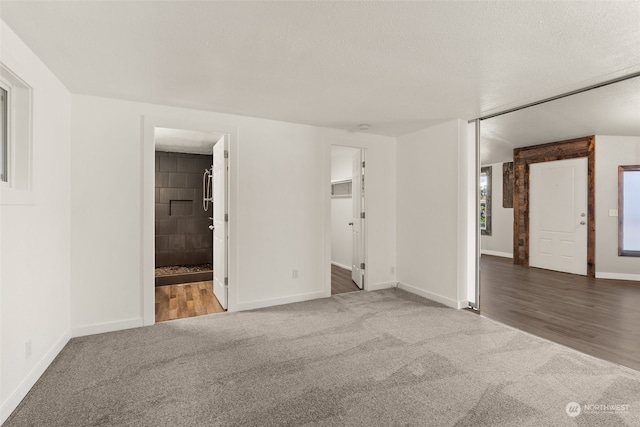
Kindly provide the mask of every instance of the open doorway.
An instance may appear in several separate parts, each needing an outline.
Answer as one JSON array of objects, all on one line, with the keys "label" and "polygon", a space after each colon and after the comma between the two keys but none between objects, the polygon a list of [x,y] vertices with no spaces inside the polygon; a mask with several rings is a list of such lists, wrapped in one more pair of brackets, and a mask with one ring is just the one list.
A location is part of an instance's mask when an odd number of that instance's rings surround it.
[{"label": "open doorway", "polygon": [[366,237],[365,218],[365,170],[364,149],[341,146],[331,146],[331,295],[364,289],[366,265],[365,260],[365,241]]},{"label": "open doorway", "polygon": [[[226,229],[224,222],[226,203],[218,203],[214,194],[218,193],[226,200],[226,174],[228,170],[224,136],[210,133],[164,128],[155,128],[155,174],[154,178],[155,236],[155,321],[158,322],[221,312],[226,310],[226,284],[223,278],[216,291],[216,284],[225,273],[226,268],[219,268],[220,272],[217,276],[214,269],[216,249],[224,254],[227,246],[221,248],[217,240],[221,240],[226,245]],[[223,223],[217,237],[215,232],[216,222],[222,216]]]},{"label": "open doorway", "polygon": [[637,119],[640,96],[640,79],[633,77],[485,119],[478,133],[481,172],[488,178],[480,181],[479,202],[481,231],[480,314],[520,329],[607,360],[640,370],[640,353],[628,351],[640,341],[640,333],[633,322],[633,299],[639,296],[640,266],[638,260],[620,255],[619,210],[621,188],[616,172],[623,165],[640,161],[640,123]]}]

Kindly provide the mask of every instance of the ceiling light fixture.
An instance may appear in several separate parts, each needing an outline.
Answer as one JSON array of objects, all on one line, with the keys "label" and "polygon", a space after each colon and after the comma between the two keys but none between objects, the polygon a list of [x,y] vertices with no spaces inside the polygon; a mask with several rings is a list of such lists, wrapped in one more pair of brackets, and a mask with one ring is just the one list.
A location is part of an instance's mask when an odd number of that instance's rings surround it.
[{"label": "ceiling light fixture", "polygon": [[370,126],[369,124],[360,124],[359,123],[358,128],[360,131],[364,131],[369,130]]}]

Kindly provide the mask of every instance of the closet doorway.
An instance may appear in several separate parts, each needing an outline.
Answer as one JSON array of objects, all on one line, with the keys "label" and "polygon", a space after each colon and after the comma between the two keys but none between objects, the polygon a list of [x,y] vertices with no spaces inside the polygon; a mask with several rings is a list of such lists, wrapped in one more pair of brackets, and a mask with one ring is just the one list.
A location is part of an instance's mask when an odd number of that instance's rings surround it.
[{"label": "closet doorway", "polygon": [[365,260],[366,221],[365,202],[365,150],[357,148],[341,146],[331,146],[331,295],[335,294],[356,291],[364,289],[366,265]]}]

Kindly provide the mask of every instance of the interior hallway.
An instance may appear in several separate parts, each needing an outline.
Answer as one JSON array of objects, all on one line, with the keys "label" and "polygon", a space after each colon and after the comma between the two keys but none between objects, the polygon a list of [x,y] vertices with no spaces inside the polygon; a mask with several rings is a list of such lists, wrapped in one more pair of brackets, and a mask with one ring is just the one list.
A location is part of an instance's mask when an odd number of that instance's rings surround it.
[{"label": "interior hallway", "polygon": [[332,295],[349,292],[357,291],[361,290],[357,286],[353,281],[351,277],[351,271],[337,266],[332,264],[331,267],[331,293]]},{"label": "interior hallway", "polygon": [[640,282],[598,279],[534,268],[529,268],[513,265],[512,259],[481,255],[481,277],[480,300],[481,314],[508,325],[578,350],[594,356],[640,370],[640,299]]},{"label": "interior hallway", "polygon": [[218,301],[213,292],[213,281],[202,281],[183,284],[160,286],[155,286],[155,321],[159,322],[216,313],[224,312],[225,311]]}]

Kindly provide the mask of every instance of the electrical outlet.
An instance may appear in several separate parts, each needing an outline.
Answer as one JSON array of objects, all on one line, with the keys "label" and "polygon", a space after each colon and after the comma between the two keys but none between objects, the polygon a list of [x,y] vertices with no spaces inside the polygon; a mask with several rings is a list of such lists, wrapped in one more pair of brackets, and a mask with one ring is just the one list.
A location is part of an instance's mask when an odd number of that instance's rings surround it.
[{"label": "electrical outlet", "polygon": [[299,277],[299,273],[297,269],[293,269],[292,272],[292,278],[294,279],[298,279]]},{"label": "electrical outlet", "polygon": [[618,215],[618,210],[616,209],[610,209],[609,212],[609,216],[612,217],[617,217]]},{"label": "electrical outlet", "polygon": [[395,266],[391,266],[393,267],[390,267],[390,274],[395,274]]},{"label": "electrical outlet", "polygon": [[31,356],[32,350],[32,342],[31,340],[27,340],[25,343],[25,358],[27,359]]}]

